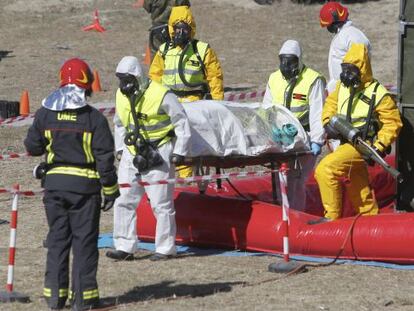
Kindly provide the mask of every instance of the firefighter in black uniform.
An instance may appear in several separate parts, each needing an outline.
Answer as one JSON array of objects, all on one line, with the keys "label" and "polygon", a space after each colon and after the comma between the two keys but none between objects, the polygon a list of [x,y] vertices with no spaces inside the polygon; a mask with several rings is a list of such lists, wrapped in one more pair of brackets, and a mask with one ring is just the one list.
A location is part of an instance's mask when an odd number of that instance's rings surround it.
[{"label": "firefighter in black uniform", "polygon": [[[76,57],[65,62],[60,70],[60,87],[43,100],[41,108],[36,112],[34,121],[28,132],[24,142],[28,153],[34,156],[45,155],[45,161],[35,168],[34,176],[42,180],[42,185],[45,189],[43,201],[44,202],[49,229],[47,243],[48,247],[44,291],[49,308],[56,310],[64,308],[66,300],[70,299],[73,310],[89,310],[100,306],[98,287],[96,277],[99,256],[97,245],[101,204],[101,188],[105,199],[101,210],[109,210],[119,195],[116,171],[114,164],[114,146],[113,137],[106,119],[99,111],[87,104],[86,98],[91,95],[91,86],[93,78],[89,66],[83,61]],[[71,289],[69,291],[69,257],[71,246],[73,254]]]}]

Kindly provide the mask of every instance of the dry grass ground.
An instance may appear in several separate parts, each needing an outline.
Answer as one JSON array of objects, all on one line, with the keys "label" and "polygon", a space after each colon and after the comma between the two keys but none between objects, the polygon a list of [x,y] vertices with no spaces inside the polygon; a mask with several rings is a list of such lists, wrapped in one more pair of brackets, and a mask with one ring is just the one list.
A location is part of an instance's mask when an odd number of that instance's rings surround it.
[{"label": "dry grass ground", "polygon": [[[113,262],[107,259],[102,249],[99,270],[99,282],[102,297],[118,300],[121,310],[384,310],[414,310],[414,271],[403,271],[362,266],[341,265],[312,269],[307,273],[284,277],[267,272],[267,265],[277,260],[270,256],[251,257],[197,256],[184,255],[174,260],[158,263],[147,261],[148,252],[142,250],[136,255],[139,259],[133,262]],[[132,8],[132,0],[69,1],[55,0],[0,0],[0,51],[10,51],[0,62],[0,99],[18,100],[23,89],[29,90],[31,109],[39,108],[41,99],[57,86],[57,71],[62,61],[71,56],[83,56],[99,73],[104,91],[93,96],[92,102],[113,101],[117,82],[114,76],[115,66],[122,56],[132,54],[141,57],[145,47],[150,19],[144,11]],[[198,37],[210,43],[220,57],[225,74],[225,86],[247,85],[255,89],[265,87],[268,76],[277,66],[276,53],[284,39],[296,38],[303,44],[305,63],[327,74],[327,54],[330,38],[328,33],[320,28],[317,19],[319,6],[294,5],[288,0],[277,1],[271,6],[258,6],[250,0],[192,0],[197,26]],[[0,304],[0,310],[46,310],[42,295],[44,267],[46,252],[42,245],[47,229],[41,197],[23,197],[19,202],[19,221],[15,284],[15,290],[30,295],[32,302],[26,305],[16,304]],[[351,17],[368,35],[373,45],[373,65],[375,75],[384,83],[396,83],[398,0],[382,0],[350,5]],[[23,158],[0,162],[0,187],[10,187],[14,183],[19,183],[23,189],[39,189],[40,185],[31,176],[31,171],[38,159]],[[28,128],[0,128],[0,151],[23,151],[23,139]],[[0,287],[6,283],[8,242],[9,226],[0,225]],[[92,22],[92,14],[95,7],[99,9],[102,25],[108,29],[104,34],[82,32],[80,28]],[[6,195],[0,195],[0,219],[8,219],[11,202]],[[101,232],[112,232],[112,211],[101,216]]]}]

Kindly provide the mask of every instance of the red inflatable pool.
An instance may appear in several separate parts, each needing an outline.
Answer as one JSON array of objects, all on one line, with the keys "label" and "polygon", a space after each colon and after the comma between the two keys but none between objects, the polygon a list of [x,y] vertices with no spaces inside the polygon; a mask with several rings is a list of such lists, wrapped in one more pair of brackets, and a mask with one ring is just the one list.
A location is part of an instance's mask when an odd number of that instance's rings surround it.
[{"label": "red inflatable pool", "polygon": [[[319,218],[323,213],[318,187],[314,179],[310,178],[307,184],[307,199],[305,212],[300,212],[290,209],[289,245],[291,254],[335,258],[343,245],[344,249],[339,258],[348,259],[371,260],[405,264],[414,264],[414,213],[394,213],[393,202],[395,194],[395,181],[378,166],[370,169],[371,182],[381,209],[380,216],[357,217],[350,203],[344,194],[344,207],[343,218],[336,221],[314,225],[307,225],[308,220]],[[227,182],[223,181],[223,190],[217,191],[212,183],[204,195],[199,194],[197,187],[176,188],[175,201],[177,225],[177,242],[182,244],[279,253],[283,253],[282,208],[278,205],[272,203],[271,183],[270,176],[257,178],[249,178],[231,181],[234,186],[243,196],[238,195]],[[155,233],[155,220],[147,200],[143,199],[137,210],[137,226],[139,239],[153,242]],[[342,186],[346,193],[346,184]]]}]

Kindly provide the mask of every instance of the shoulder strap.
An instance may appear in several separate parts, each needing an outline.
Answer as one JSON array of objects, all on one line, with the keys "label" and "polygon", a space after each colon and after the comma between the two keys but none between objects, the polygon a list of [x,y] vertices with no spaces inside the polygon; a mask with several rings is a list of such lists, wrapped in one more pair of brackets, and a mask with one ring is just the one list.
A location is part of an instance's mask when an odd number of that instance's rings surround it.
[{"label": "shoulder strap", "polygon": [[365,125],[363,131],[362,139],[365,140],[367,139],[368,134],[371,123],[374,110],[376,102],[376,93],[378,88],[380,84],[378,81],[375,86],[373,91],[372,96],[369,103],[369,109]]},{"label": "shoulder strap", "polygon": [[286,89],[285,90],[284,97],[285,95],[284,101],[285,99],[285,107],[290,110],[290,108],[292,100],[293,91],[296,85],[297,81],[297,77],[294,77],[289,83]]},{"label": "shoulder strap", "polygon": [[197,46],[198,40],[194,39],[191,43],[192,43],[192,47],[195,54],[197,58],[200,63],[202,69],[205,77],[206,77],[206,70],[205,65],[202,59],[201,58],[200,54],[199,54]]},{"label": "shoulder strap", "polygon": [[[198,44],[198,40],[195,39],[191,41],[191,42],[193,50],[197,58],[200,63],[200,65],[204,74],[204,77],[207,78],[207,71],[204,62],[201,57],[198,51],[197,44]],[[212,99],[211,96],[211,91],[208,83],[206,82],[204,85],[205,98],[208,99]]]},{"label": "shoulder strap", "polygon": [[165,60],[165,58],[170,46],[170,42],[172,41],[167,41],[164,43],[164,47],[162,51],[160,51],[161,53],[162,58]]}]

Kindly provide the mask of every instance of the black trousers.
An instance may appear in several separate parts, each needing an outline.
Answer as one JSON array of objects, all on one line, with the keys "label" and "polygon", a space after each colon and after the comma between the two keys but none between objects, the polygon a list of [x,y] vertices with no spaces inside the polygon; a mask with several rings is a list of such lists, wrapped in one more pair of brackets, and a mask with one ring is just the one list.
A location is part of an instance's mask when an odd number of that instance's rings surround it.
[{"label": "black trousers", "polygon": [[[44,288],[44,295],[50,308],[63,308],[67,299],[71,300],[73,306],[80,310],[88,306],[93,306],[99,302],[99,293],[96,278],[99,255],[97,245],[99,229],[101,198],[100,194],[81,194],[65,191],[46,191],[43,200],[45,207],[49,230],[47,241],[48,248]],[[73,254],[72,274],[71,283],[71,290],[69,290],[69,258],[71,247]]]}]

